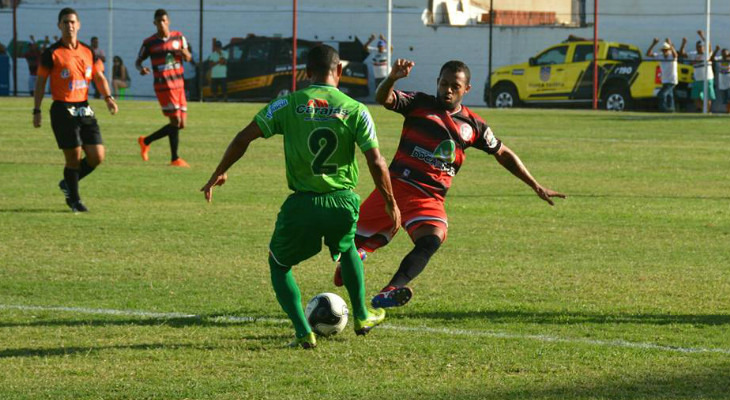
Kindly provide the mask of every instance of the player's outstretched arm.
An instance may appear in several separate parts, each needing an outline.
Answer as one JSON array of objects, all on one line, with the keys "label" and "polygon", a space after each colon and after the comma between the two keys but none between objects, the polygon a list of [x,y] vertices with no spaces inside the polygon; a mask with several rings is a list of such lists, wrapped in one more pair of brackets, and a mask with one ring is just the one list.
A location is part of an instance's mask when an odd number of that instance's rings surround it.
[{"label": "player's outstretched arm", "polygon": [[552,199],[554,197],[561,198],[565,198],[565,195],[544,187],[537,182],[531,175],[518,156],[510,149],[506,145],[502,144],[500,150],[494,155],[497,160],[502,166],[524,182],[534,190],[539,197],[551,205],[555,205]]},{"label": "player's outstretched arm", "polygon": [[253,121],[236,135],[226,150],[219,164],[209,180],[201,190],[204,194],[205,198],[208,202],[212,202],[212,197],[213,187],[223,185],[227,179],[226,171],[244,155],[250,143],[254,140],[263,136],[263,133],[256,123]]},{"label": "player's outstretched arm", "polygon": [[404,59],[397,59],[394,63],[390,73],[381,83],[376,90],[375,98],[376,102],[388,108],[392,108],[395,101],[395,96],[393,92],[394,85],[397,80],[407,77],[415,64],[415,62]]},{"label": "player's outstretched arm", "polygon": [[371,174],[377,189],[385,201],[386,207],[386,211],[391,220],[393,227],[391,234],[394,235],[401,225],[401,217],[399,209],[395,200],[389,173],[387,167],[386,161],[382,156],[377,148],[373,148],[364,153]]}]

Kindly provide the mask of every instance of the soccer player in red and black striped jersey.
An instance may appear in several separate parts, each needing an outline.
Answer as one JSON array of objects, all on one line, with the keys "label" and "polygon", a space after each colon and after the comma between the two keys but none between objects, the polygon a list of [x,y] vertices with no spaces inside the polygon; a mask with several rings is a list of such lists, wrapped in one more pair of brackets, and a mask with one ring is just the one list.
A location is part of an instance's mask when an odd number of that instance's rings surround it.
[{"label": "soccer player in red and black striped jersey", "polygon": [[[442,66],[437,82],[437,96],[424,93],[393,90],[395,82],[409,75],[415,63],[409,60],[397,59],[389,75],[377,88],[376,101],[392,111],[402,114],[405,118],[397,151],[389,168],[395,197],[401,211],[403,228],[408,232],[415,246],[403,259],[398,270],[387,285],[372,300],[373,307],[392,307],[405,305],[412,296],[412,289],[405,286],[422,272],[428,262],[447,236],[448,221],[444,208],[444,200],[453,178],[459,170],[465,158],[465,149],[473,147],[494,156],[501,165],[532,188],[540,198],[553,205],[553,197],[564,198],[564,195],[542,186],[531,175],[518,156],[498,139],[483,119],[461,104],[463,97],[471,88],[469,67],[460,61],[449,61]],[[355,242],[361,252],[361,257],[387,244],[392,238],[390,222],[386,217],[380,196],[373,192],[361,206]],[[335,276],[335,284],[340,287],[339,268]]]},{"label": "soccer player in red and black striped jersey", "polygon": [[[64,178],[59,183],[59,187],[66,198],[66,202],[73,212],[84,212],[88,211],[80,199],[79,190],[79,181],[91,173],[104,160],[105,152],[99,127],[94,112],[88,102],[88,94],[89,82],[93,80],[104,97],[108,110],[114,115],[118,110],[117,104],[111,95],[108,83],[104,75],[104,66],[89,46],[79,41],[77,36],[81,25],[77,12],[71,8],[64,8],[58,14],[58,27],[61,31],[61,39],[45,50],[42,54],[34,94],[33,125],[37,128],[41,127],[42,117],[40,106],[43,100],[47,79],[50,79],[53,102],[50,109],[50,121],[58,147],[64,152],[65,164],[63,174]],[[81,158],[83,150],[85,157]]]},{"label": "soccer player in red and black striped jersey", "polygon": [[[169,27],[170,22],[167,12],[163,9],[157,9],[154,15],[154,23],[157,28],[157,32],[143,41],[135,66],[142,75],[146,75],[153,71],[155,93],[162,108],[163,114],[169,118],[169,123],[146,137],[142,136],[138,138],[142,159],[147,162],[149,149],[151,143],[166,136],[169,138],[171,153],[171,166],[189,167],[188,163],[178,156],[179,132],[186,125],[187,105],[184,88],[183,67],[182,63],[192,59],[187,40],[180,31],[171,31]],[[150,58],[152,69],[142,65],[143,60]]]}]

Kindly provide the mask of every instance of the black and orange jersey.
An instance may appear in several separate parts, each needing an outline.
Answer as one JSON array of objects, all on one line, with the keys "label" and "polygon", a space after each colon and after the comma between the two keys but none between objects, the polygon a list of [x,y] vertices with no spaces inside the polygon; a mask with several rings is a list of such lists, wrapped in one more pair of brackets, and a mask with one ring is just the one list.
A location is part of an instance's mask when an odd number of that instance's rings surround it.
[{"label": "black and orange jersey", "polygon": [[466,156],[464,150],[472,146],[493,155],[501,148],[501,141],[496,138],[489,127],[483,119],[463,105],[459,111],[451,113],[442,107],[435,96],[419,92],[405,92],[394,90],[396,100],[392,110],[404,115],[405,119],[398,148],[389,168],[391,177],[402,180],[418,188],[437,199],[443,200],[451,185],[452,179],[458,172]]},{"label": "black and orange jersey", "polygon": [[51,92],[53,100],[67,102],[80,102],[87,101],[89,83],[96,73],[104,71],[104,64],[95,56],[91,47],[79,41],[75,49],[68,47],[59,40],[44,51],[41,56],[40,65],[38,69],[38,77],[50,77]]},{"label": "black and orange jersey", "polygon": [[138,58],[144,60],[149,57],[151,61],[154,79],[154,88],[156,92],[177,89],[184,89],[184,78],[183,60],[181,50],[188,47],[186,38],[178,31],[171,31],[168,38],[163,39],[155,34],[145,39],[139,51]]}]

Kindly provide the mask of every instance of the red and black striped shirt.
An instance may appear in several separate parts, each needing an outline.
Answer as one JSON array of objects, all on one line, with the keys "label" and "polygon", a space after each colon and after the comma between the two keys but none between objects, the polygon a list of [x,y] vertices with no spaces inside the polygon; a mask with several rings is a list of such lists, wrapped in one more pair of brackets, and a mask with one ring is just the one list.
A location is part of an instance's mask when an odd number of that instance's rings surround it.
[{"label": "red and black striped shirt", "polygon": [[181,50],[189,47],[186,38],[178,31],[171,31],[169,35],[166,39],[161,38],[155,34],[144,40],[137,57],[141,60],[145,60],[148,56],[151,61],[154,80],[154,88],[156,92],[178,89],[184,89],[184,77],[183,60]]},{"label": "red and black striped shirt", "polygon": [[405,116],[400,142],[396,154],[389,168],[391,176],[421,189],[427,194],[443,201],[454,177],[458,172],[466,156],[464,150],[472,146],[493,155],[501,148],[501,141],[495,137],[491,130],[483,119],[464,106],[457,112],[451,113],[443,108],[434,96],[419,92],[405,92],[394,90],[396,100],[392,110]]}]

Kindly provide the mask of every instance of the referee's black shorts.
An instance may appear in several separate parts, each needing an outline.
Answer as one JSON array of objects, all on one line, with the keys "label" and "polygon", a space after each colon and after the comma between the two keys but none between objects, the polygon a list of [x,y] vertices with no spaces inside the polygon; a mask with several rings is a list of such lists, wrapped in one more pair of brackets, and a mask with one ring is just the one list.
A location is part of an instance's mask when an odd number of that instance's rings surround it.
[{"label": "referee's black shorts", "polygon": [[50,112],[52,129],[59,149],[70,149],[85,145],[103,145],[100,129],[88,102],[69,102],[53,101]]}]

